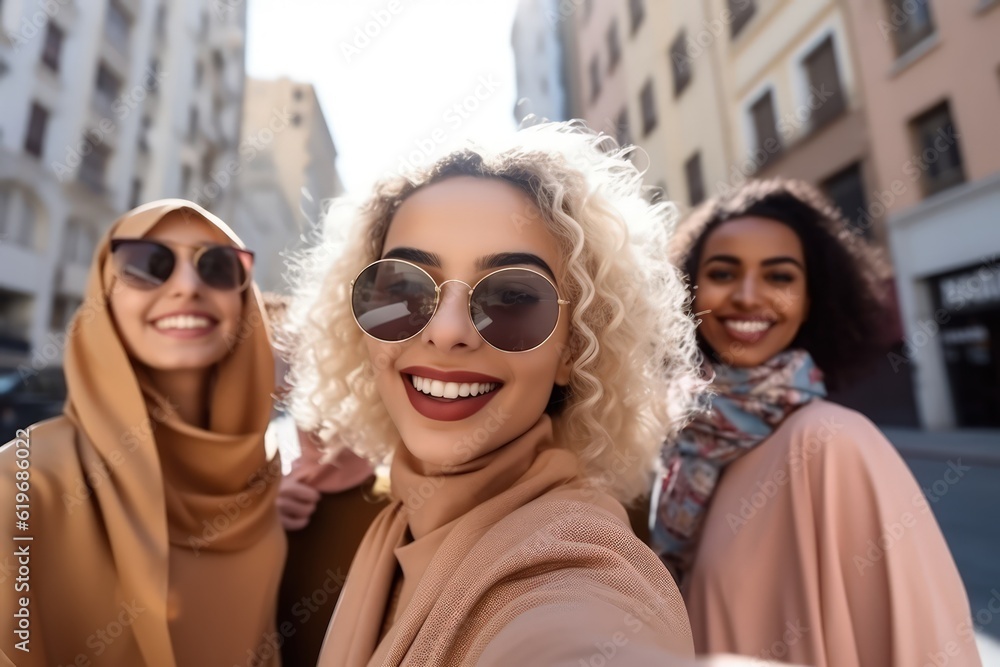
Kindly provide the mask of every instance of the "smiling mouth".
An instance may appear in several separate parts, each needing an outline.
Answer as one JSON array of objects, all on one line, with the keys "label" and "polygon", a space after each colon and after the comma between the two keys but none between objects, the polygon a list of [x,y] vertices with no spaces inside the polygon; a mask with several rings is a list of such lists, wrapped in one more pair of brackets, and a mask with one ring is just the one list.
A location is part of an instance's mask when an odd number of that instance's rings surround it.
[{"label": "smiling mouth", "polygon": [[[498,382],[458,382],[429,378],[401,371],[400,376],[408,399],[412,407],[423,417],[439,422],[457,422],[472,416],[481,410],[495,398],[503,384]],[[453,373],[452,376],[458,376],[462,379],[460,373]],[[493,379],[481,377],[477,379]],[[479,374],[464,374],[474,376]]]},{"label": "smiling mouth", "polygon": [[748,319],[724,318],[717,318],[728,336],[732,339],[744,344],[752,345],[761,341],[778,322],[772,320],[757,318]]},{"label": "smiling mouth", "polygon": [[738,333],[751,335],[765,332],[773,326],[776,322],[763,320],[744,320],[728,319],[723,321],[723,325],[729,330]]},{"label": "smiling mouth", "polygon": [[502,383],[476,382],[446,382],[409,374],[408,378],[414,389],[429,397],[448,400],[458,400],[480,396],[493,392],[501,387]]},{"label": "smiling mouth", "polygon": [[160,318],[153,322],[153,326],[158,330],[197,330],[206,329],[214,326],[215,322],[211,319],[207,317],[195,315],[179,315],[177,316],[169,316]]}]

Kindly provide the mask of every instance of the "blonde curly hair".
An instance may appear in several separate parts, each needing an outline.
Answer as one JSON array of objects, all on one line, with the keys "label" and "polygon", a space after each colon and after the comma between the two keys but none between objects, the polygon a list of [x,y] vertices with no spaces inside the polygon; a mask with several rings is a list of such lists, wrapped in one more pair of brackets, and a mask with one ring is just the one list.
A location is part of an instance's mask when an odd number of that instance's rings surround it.
[{"label": "blonde curly hair", "polygon": [[[672,440],[695,410],[705,387],[698,371],[700,359],[688,307],[688,293],[678,271],[667,261],[667,245],[677,215],[668,203],[650,204],[643,196],[642,176],[609,136],[597,135],[576,123],[548,123],[523,129],[495,145],[478,145],[449,154],[427,168],[383,178],[364,201],[333,200],[314,246],[291,259],[289,275],[293,296],[282,338],[292,357],[290,411],[302,427],[331,442],[337,433],[351,442],[354,449],[376,462],[386,461],[400,439],[374,384],[375,365],[391,363],[390,359],[369,359],[362,332],[351,315],[350,282],[365,266],[381,257],[384,239],[397,207],[416,190],[448,178],[460,176],[501,179],[528,193],[542,217],[525,216],[523,224],[544,224],[562,246],[568,274],[560,290],[572,303],[569,349],[573,362],[568,388],[556,388],[548,408],[557,440],[578,454],[588,481],[627,503],[648,492],[650,477],[664,442]],[[629,465],[611,467],[617,460]]]}]

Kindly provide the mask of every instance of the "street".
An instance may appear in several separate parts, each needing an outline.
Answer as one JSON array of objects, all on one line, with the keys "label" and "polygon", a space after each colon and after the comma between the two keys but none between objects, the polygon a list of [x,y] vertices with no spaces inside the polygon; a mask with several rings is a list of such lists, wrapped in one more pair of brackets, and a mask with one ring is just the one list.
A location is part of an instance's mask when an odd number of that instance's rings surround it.
[{"label": "street", "polygon": [[996,512],[1000,506],[1000,434],[985,432],[951,432],[939,434],[886,428],[886,434],[900,451],[927,497],[948,543],[967,590],[984,666],[1000,666],[1000,535],[1000,521]]}]

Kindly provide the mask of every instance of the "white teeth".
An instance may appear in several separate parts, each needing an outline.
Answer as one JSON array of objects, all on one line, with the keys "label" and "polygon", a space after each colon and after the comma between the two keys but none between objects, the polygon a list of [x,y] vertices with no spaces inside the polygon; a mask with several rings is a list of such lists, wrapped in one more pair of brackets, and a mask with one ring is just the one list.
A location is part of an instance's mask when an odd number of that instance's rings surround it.
[{"label": "white teeth", "polygon": [[726,320],[724,324],[728,328],[741,333],[759,333],[765,331],[771,327],[773,323],[766,321],[742,320]]},{"label": "white teeth", "polygon": [[154,323],[155,328],[162,330],[169,329],[190,329],[205,328],[211,326],[210,320],[204,317],[188,315],[180,315],[161,318]]},{"label": "white teeth", "polygon": [[468,383],[446,382],[412,375],[411,382],[415,389],[425,394],[441,398],[454,399],[460,397],[470,397],[485,394],[499,387],[499,383]]}]

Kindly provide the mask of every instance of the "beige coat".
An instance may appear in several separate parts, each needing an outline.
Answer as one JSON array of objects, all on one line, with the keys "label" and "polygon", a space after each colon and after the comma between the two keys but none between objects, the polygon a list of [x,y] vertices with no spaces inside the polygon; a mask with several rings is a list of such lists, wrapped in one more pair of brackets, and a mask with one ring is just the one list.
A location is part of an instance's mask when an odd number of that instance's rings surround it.
[{"label": "beige coat", "polygon": [[769,438],[727,468],[713,498],[685,596],[698,653],[732,653],[824,667],[916,667],[946,660],[948,667],[979,667],[966,592],[931,509],[902,459],[874,425],[858,413],[825,401],[816,401],[791,414]]}]

